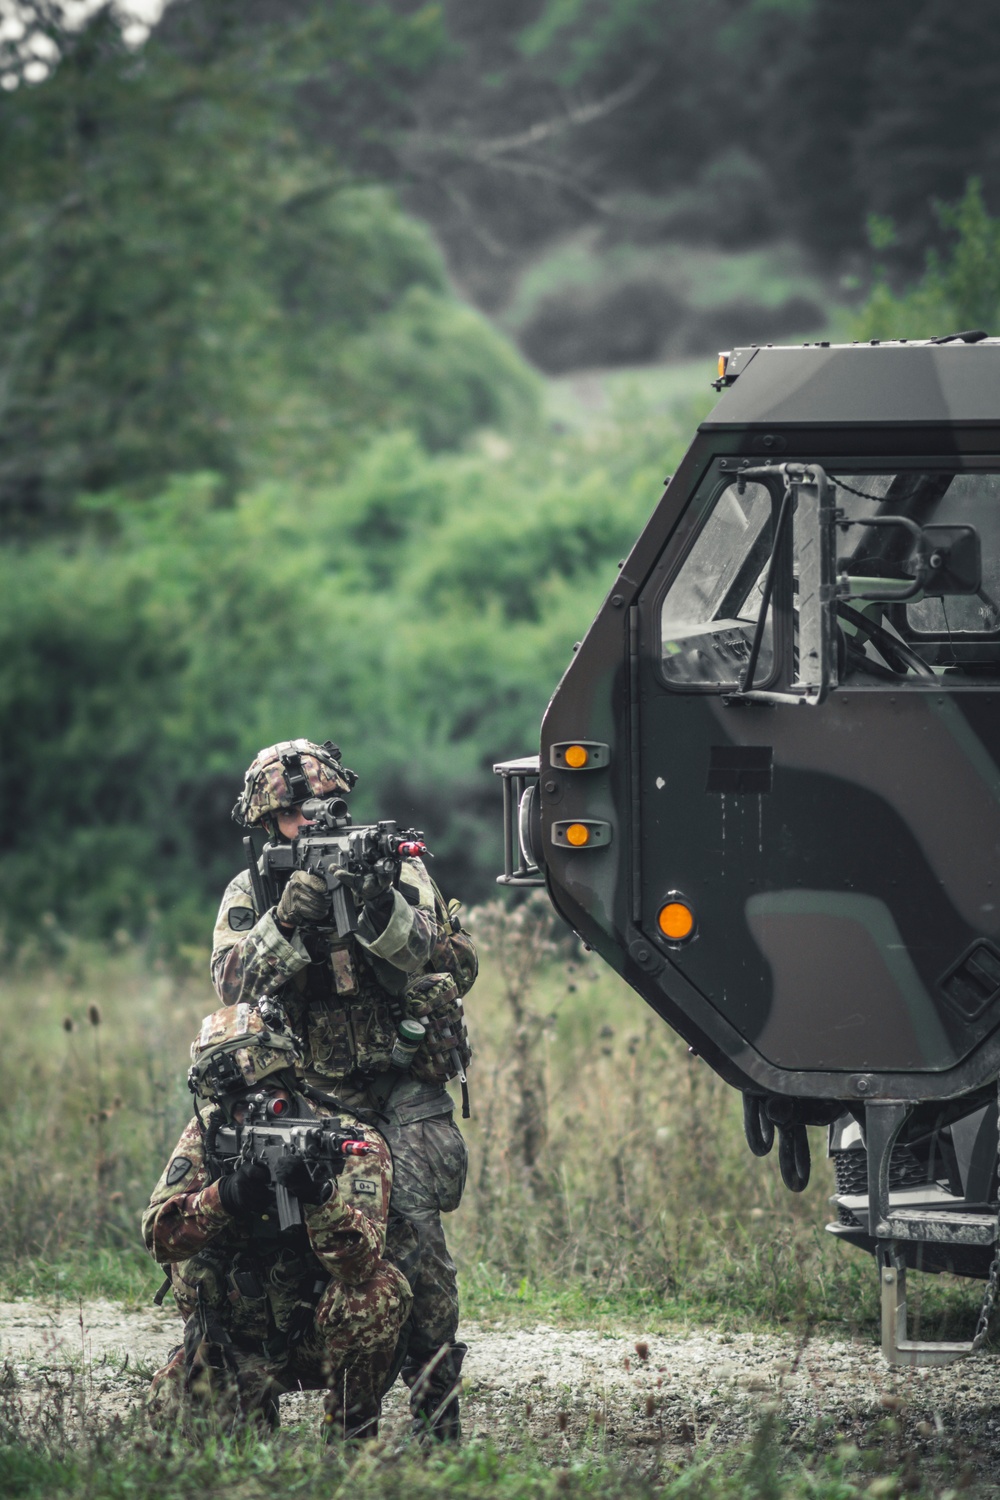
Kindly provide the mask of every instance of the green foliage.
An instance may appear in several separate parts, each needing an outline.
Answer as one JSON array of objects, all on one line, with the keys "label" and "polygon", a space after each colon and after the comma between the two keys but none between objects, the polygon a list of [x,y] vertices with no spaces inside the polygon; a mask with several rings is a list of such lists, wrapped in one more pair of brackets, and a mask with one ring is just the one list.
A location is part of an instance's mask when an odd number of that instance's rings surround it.
[{"label": "green foliage", "polygon": [[166,975],[142,975],[129,954],[113,960],[77,944],[68,944],[59,971],[33,967],[4,981],[0,1010],[11,1038],[5,1059],[0,1124],[8,1146],[1,1170],[6,1208],[0,1233],[4,1297],[29,1294],[71,1299],[83,1295],[110,1295],[132,1303],[146,1301],[159,1282],[138,1237],[138,1210],[149,1200],[151,1163],[165,1160],[191,1112],[183,1065],[187,1047],[207,1006],[204,986],[181,991]]},{"label": "green foliage", "polygon": [[0,1285],[6,1299],[38,1298],[57,1303],[71,1303],[102,1298],[113,1300],[128,1308],[147,1308],[164,1281],[163,1274],[135,1239],[133,1222],[120,1224],[115,1247],[81,1244],[82,1237],[68,1247],[67,1259],[49,1260],[46,1255],[26,1253],[11,1261],[0,1278]]},{"label": "green foliage", "polygon": [[[909,290],[896,293],[882,271],[868,299],[854,322],[853,335],[858,338],[924,338],[979,328],[991,333],[1000,332],[1000,217],[991,217],[984,202],[980,180],[972,177],[961,200],[953,205],[938,205],[937,213],[952,242],[945,255],[929,252],[923,277]],[[877,220],[873,226],[873,244],[876,249],[885,249],[892,241],[892,225],[886,220]]]},{"label": "green foliage", "polygon": [[519,430],[530,426],[539,394],[538,382],[511,345],[492,330],[478,313],[426,286],[412,286],[389,313],[375,320],[364,334],[338,351],[336,366],[330,373],[331,389],[336,390],[349,378],[357,385],[356,411],[366,413],[366,425],[387,429],[405,427],[415,430],[430,451],[456,447],[471,432],[484,427]]},{"label": "green foliage", "polygon": [[[806,1196],[790,1197],[780,1185],[775,1164],[750,1157],[741,1138],[739,1100],[593,958],[569,957],[541,907],[516,918],[481,911],[476,925],[487,946],[484,974],[468,1002],[477,1045],[466,1200],[447,1228],[462,1273],[465,1316],[527,1324],[594,1327],[630,1340],[693,1322],[742,1329],[789,1324],[821,1342],[825,1325],[875,1343],[877,1287],[873,1262],[819,1232],[830,1184],[821,1160]],[[522,1430],[530,1413],[497,1410],[495,1448],[481,1439],[462,1450],[419,1459],[404,1445],[372,1449],[348,1468],[345,1454],[320,1447],[315,1422],[292,1424],[263,1443],[248,1434],[195,1447],[150,1433],[136,1409],[148,1381],[147,1348],[133,1348],[108,1400],[97,1365],[79,1373],[80,1336],[66,1350],[40,1344],[45,1384],[12,1358],[0,1382],[0,1492],[33,1500],[59,1493],[69,1500],[186,1500],[200,1495],[284,1493],[319,1500],[346,1492],[370,1500],[586,1495],[605,1500],[650,1496],[722,1500],[748,1496],[835,1500],[888,1494],[904,1457],[900,1423],[861,1420],[867,1452],[843,1445],[829,1426],[784,1432],[772,1409],[747,1447],[728,1449],[710,1431],[702,1448],[676,1431],[676,1411],[643,1425],[643,1448],[628,1463],[615,1455],[635,1437],[624,1422],[599,1426],[601,1391],[590,1390],[581,1411],[562,1391],[534,1394],[536,1447]],[[182,1081],[189,1042],[212,999],[205,980],[180,985],[148,969],[134,948],[111,958],[92,947],[70,942],[60,966],[7,969],[0,992],[5,1068],[0,1097],[3,1297],[43,1296],[64,1306],[94,1295],[146,1306],[160,1274],[137,1246],[138,1215],[191,1109]],[[915,1276],[911,1297],[927,1282],[921,1329],[926,1337],[967,1333],[980,1290]],[[956,1434],[904,1486],[913,1496],[938,1494],[959,1465],[944,1460],[965,1439]],[[542,1066],[541,1114],[529,1121],[519,1091],[533,1062]],[[571,1406],[572,1427],[553,1420]]]},{"label": "green foliage", "polygon": [[[601,237],[614,242],[662,245],[666,241],[709,243],[729,250],[780,235],[785,211],[766,199],[781,192],[772,172],[776,153],[772,116],[816,0],[551,0],[518,39],[533,70],[561,88],[585,89],[606,102],[561,150],[594,190],[597,179],[617,211]],[[734,68],[747,80],[747,87],[734,92],[728,81]]]},{"label": "green foliage", "polygon": [[[458,1494],[469,1500],[559,1500],[569,1494],[581,1500],[784,1500],[872,1500],[900,1493],[899,1464],[890,1442],[864,1456],[847,1444],[832,1453],[809,1454],[801,1428],[797,1434],[799,1453],[786,1457],[779,1448],[780,1430],[773,1417],[764,1419],[756,1442],[732,1454],[719,1454],[708,1441],[680,1462],[663,1462],[657,1453],[641,1466],[602,1452],[597,1438],[578,1450],[565,1451],[565,1438],[554,1452],[528,1446],[509,1454],[485,1442],[429,1456],[377,1447],[363,1455],[325,1450],[298,1431],[262,1438],[215,1439],[198,1446],[154,1437],[135,1423],[111,1436],[91,1419],[84,1442],[77,1435],[62,1444],[11,1423],[0,1447],[0,1489],[14,1500],[48,1500],[56,1494],[69,1500],[198,1500],[207,1493],[246,1497],[283,1492],[303,1500],[323,1500],[349,1493],[356,1500],[444,1500]],[[905,1486],[915,1500],[958,1493],[929,1475]]]},{"label": "green foliage", "polygon": [[[544,906],[531,902],[511,914],[480,907],[470,917],[483,953],[483,973],[468,1004],[477,1057],[472,1078],[474,1116],[465,1128],[472,1155],[465,1202],[448,1226],[468,1316],[589,1327],[639,1323],[647,1333],[686,1321],[738,1329],[778,1326],[856,1334],[873,1344],[877,1333],[877,1281],[872,1260],[822,1233],[833,1178],[816,1132],[812,1184],[800,1197],[786,1193],[773,1160],[759,1162],[745,1151],[739,1099],[595,958],[566,957]],[[109,1296],[133,1303],[147,1299],[159,1281],[138,1245],[138,1216],[191,1111],[184,1078],[189,1043],[214,1000],[205,970],[181,984],[132,947],[111,958],[95,947],[67,939],[59,966],[27,961],[7,972],[0,993],[0,1022],[6,1039],[0,1125],[8,1149],[0,1162],[2,1295]],[[925,1337],[968,1337],[981,1288],[945,1277],[917,1277],[911,1292]]]},{"label": "green foliage", "polygon": [[478,316],[454,303],[432,241],[380,187],[355,185],[332,151],[317,144],[302,105],[303,82],[326,55],[340,59],[342,94],[391,73],[409,47],[414,68],[432,51],[426,10],[409,20],[341,0],[283,24],[226,32],[210,47],[180,49],[155,35],[138,58],[124,46],[109,12],[103,12],[72,42],[49,80],[0,94],[0,453],[0,502],[20,525],[66,511],[79,491],[127,485],[145,492],[172,473],[212,468],[233,484],[240,474],[329,472],[370,433],[412,425],[432,448],[456,446],[475,426],[501,425],[530,416],[536,392],[528,371]]},{"label": "green foliage", "polygon": [[[646,45],[655,57],[666,50],[667,38],[697,56],[698,35],[705,56],[750,55],[770,31],[772,12],[787,26],[809,12],[814,0],[745,0],[735,5],[714,0],[608,0],[547,0],[537,20],[522,34],[522,45],[528,56],[537,56],[561,45],[566,48],[566,82],[574,82],[588,72],[598,70],[617,55]],[[698,81],[707,92],[711,82],[704,77]]]},{"label": "green foliage", "polygon": [[[211,476],[178,478],[139,507],[118,493],[92,503],[89,522],[73,538],[0,548],[0,711],[7,754],[19,770],[0,787],[0,889],[11,941],[20,942],[46,912],[58,927],[108,936],[120,928],[161,934],[170,947],[207,936],[209,912],[242,855],[229,814],[245,766],[260,745],[296,734],[336,737],[362,776],[356,816],[391,815],[429,830],[442,880],[467,896],[487,890],[500,856],[491,766],[498,756],[530,750],[552,687],[657,497],[660,481],[683,439],[660,420],[636,411],[630,425],[590,437],[509,444],[495,434],[475,451],[429,455],[414,435],[396,432],[364,450],[338,483],[325,486],[273,480],[223,502]],[[23,860],[41,844],[59,851],[24,880]]]},{"label": "green foliage", "polygon": [[[868,0],[545,0],[520,33],[521,66],[509,70],[504,92],[513,105],[549,86],[550,116],[559,119],[558,90],[616,103],[547,144],[541,158],[598,199],[601,213],[584,213],[568,192],[561,204],[564,230],[585,224],[602,242],[668,243],[677,240],[723,247],[791,236],[831,269],[865,254],[865,222],[873,214],[894,219],[898,235],[890,258],[895,270],[913,272],[922,263],[927,244],[943,239],[931,204],[958,196],[971,171],[982,174],[987,202],[996,209],[1000,184],[995,138],[1000,65],[990,39],[996,22],[992,0],[947,1]],[[543,222],[547,204],[537,204],[535,222]],[[646,195],[645,214],[635,213],[639,195]]]}]

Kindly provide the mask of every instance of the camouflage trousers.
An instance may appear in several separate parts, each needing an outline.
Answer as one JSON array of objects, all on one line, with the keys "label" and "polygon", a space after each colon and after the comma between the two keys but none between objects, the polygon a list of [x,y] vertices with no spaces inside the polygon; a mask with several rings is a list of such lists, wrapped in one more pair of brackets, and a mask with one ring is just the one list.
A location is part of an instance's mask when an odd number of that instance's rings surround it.
[{"label": "camouflage trousers", "polygon": [[195,1312],[186,1321],[184,1344],[174,1352],[167,1364],[155,1373],[147,1397],[147,1411],[154,1425],[195,1434],[208,1428],[232,1432],[253,1421],[272,1428],[278,1426],[278,1396],[294,1390],[326,1390],[325,1419],[329,1437],[357,1438],[377,1435],[382,1395],[396,1361],[397,1342],[412,1301],[405,1277],[387,1261],[370,1280],[353,1286],[331,1279],[316,1307],[313,1324],[304,1337],[284,1354],[275,1357],[230,1335],[223,1315],[211,1310],[205,1319]]},{"label": "camouflage trousers", "polygon": [[385,1254],[405,1273],[413,1292],[412,1312],[402,1337],[406,1349],[400,1373],[411,1391],[411,1409],[415,1433],[458,1439],[459,1435],[457,1387],[465,1346],[455,1343],[459,1314],[456,1268],[448,1250],[441,1215],[457,1208],[464,1188],[467,1166],[467,1147],[451,1115],[447,1114],[409,1124],[390,1123],[383,1131],[393,1154],[394,1174]]}]

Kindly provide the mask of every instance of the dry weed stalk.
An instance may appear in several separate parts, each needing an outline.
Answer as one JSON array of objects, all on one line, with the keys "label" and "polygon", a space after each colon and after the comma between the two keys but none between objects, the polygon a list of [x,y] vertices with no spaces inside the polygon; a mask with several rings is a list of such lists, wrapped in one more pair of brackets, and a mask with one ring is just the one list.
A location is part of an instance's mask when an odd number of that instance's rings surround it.
[{"label": "dry weed stalk", "polygon": [[550,1020],[530,1007],[533,984],[542,966],[551,961],[558,951],[556,919],[546,898],[540,891],[512,909],[498,901],[476,908],[470,915],[470,928],[486,961],[494,963],[502,980],[503,994],[512,1024],[503,1049],[509,1053],[509,1079],[513,1108],[510,1123],[510,1151],[522,1166],[526,1184],[535,1197],[546,1193],[550,1184],[540,1162],[548,1140],[548,1105],[544,1062],[539,1055],[539,1044]]}]

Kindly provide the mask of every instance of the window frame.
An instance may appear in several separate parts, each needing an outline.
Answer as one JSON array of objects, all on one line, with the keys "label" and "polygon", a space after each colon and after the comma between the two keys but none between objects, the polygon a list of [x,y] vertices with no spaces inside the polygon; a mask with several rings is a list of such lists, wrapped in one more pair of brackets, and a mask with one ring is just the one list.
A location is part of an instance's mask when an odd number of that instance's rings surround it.
[{"label": "window frame", "polygon": [[[734,460],[728,456],[718,455],[712,461],[680,519],[696,521],[688,530],[682,549],[659,584],[649,603],[652,616],[656,674],[659,682],[672,693],[726,695],[739,691],[740,682],[679,682],[664,670],[663,606],[668,595],[710,519],[724,491],[738,482],[738,470],[730,466]],[[792,527],[788,525],[781,540],[773,592],[769,607],[772,615],[773,653],[772,671],[765,677],[755,677],[754,689],[772,689],[788,678],[791,668],[792,629],[791,616],[792,595],[791,546]],[[770,491],[772,536],[777,519],[781,495],[773,488],[766,486]],[[669,551],[676,538],[676,531],[663,550]],[[739,569],[729,588],[734,588]]]}]

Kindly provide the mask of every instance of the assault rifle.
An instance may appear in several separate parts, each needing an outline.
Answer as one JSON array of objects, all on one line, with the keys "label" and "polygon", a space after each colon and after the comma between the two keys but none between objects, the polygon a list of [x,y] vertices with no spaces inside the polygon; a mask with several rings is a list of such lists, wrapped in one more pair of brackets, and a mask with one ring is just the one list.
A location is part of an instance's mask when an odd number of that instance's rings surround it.
[{"label": "assault rifle", "polygon": [[337,1118],[308,1121],[298,1119],[280,1120],[277,1106],[287,1107],[285,1100],[250,1100],[245,1123],[219,1126],[213,1140],[214,1154],[221,1160],[223,1175],[228,1175],[249,1159],[267,1165],[276,1196],[279,1226],[282,1231],[303,1222],[301,1204],[275,1177],[277,1162],[289,1156],[298,1156],[304,1159],[314,1177],[323,1169],[331,1176],[338,1175],[348,1157],[372,1154],[377,1148],[343,1128]]},{"label": "assault rifle", "polygon": [[257,908],[260,913],[274,905],[293,870],[302,870],[325,878],[331,898],[332,929],[340,940],[358,929],[359,902],[357,894],[367,875],[380,876],[386,886],[398,883],[402,859],[428,855],[422,833],[412,829],[400,832],[394,820],[354,827],[344,798],[309,799],[302,804],[302,813],[310,822],[291,843],[266,843],[258,865],[250,838],[243,839]]}]

